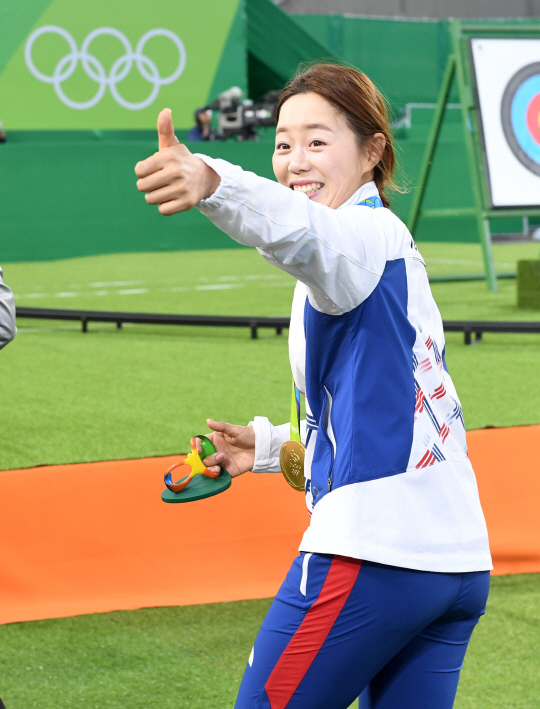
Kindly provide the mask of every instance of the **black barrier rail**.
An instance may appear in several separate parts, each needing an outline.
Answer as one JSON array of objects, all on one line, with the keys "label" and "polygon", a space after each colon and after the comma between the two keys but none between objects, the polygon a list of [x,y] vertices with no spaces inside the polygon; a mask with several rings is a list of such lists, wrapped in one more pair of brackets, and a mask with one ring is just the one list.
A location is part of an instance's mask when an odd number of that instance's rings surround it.
[{"label": "black barrier rail", "polygon": [[16,315],[20,318],[34,318],[50,320],[60,320],[81,321],[82,331],[87,332],[89,322],[114,322],[119,330],[123,323],[174,325],[208,326],[217,327],[250,327],[252,339],[257,338],[257,331],[259,327],[275,328],[277,335],[281,335],[283,328],[289,328],[290,317],[280,316],[273,317],[233,316],[139,313],[83,310],[71,310],[25,307],[16,307]]},{"label": "black barrier rail", "polygon": [[[428,280],[431,283],[447,283],[471,281],[486,281],[486,276],[482,273],[475,274],[450,274],[429,276]],[[496,275],[497,279],[517,279],[517,272],[509,271],[508,272],[498,273]]]},{"label": "black barrier rail", "polygon": [[[540,322],[528,321],[519,321],[515,322],[507,321],[443,321],[444,330],[448,332],[463,332],[465,345],[471,345],[481,341],[483,332],[504,333],[540,333]],[[474,339],[471,338],[474,332]]]},{"label": "black barrier rail", "polygon": [[[250,328],[252,338],[256,340],[259,327],[275,328],[276,334],[281,335],[282,330],[289,327],[290,320],[288,316],[263,317],[166,314],[54,309],[24,307],[17,307],[16,311],[19,318],[34,318],[50,320],[61,320],[80,321],[83,333],[88,331],[88,322],[114,322],[120,329],[123,323],[225,327],[246,327]],[[444,330],[448,332],[463,332],[465,345],[470,345],[481,341],[483,332],[504,333],[540,333],[540,322],[476,321],[443,321]]]}]

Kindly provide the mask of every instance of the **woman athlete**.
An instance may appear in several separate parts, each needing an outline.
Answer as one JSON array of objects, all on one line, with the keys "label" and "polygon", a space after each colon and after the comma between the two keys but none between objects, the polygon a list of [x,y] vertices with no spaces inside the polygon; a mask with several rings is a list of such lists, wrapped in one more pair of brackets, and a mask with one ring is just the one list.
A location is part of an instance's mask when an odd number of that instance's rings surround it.
[{"label": "woman athlete", "polygon": [[[273,168],[279,185],[222,160],[193,155],[175,139],[169,110],[162,111],[158,120],[160,151],[137,165],[138,187],[165,216],[196,207],[235,241],[257,248],[262,257],[297,278],[288,345],[294,381],[306,398],[305,453],[305,493],[311,520],[297,556],[263,623],[252,650],[236,702],[236,709],[345,709],[361,694],[361,706],[377,709],[448,709],[453,706],[460,672],[471,633],[485,609],[491,564],[486,527],[467,450],[461,405],[445,364],[445,344],[441,318],[430,290],[425,265],[408,230],[390,210],[385,188],[391,187],[395,158],[384,100],[364,73],[345,67],[319,63],[300,74],[285,87],[279,103]],[[274,425],[258,416],[248,427],[208,420],[217,454],[204,459],[207,466],[223,465],[234,477],[246,472],[280,471],[279,454],[290,427]]]}]

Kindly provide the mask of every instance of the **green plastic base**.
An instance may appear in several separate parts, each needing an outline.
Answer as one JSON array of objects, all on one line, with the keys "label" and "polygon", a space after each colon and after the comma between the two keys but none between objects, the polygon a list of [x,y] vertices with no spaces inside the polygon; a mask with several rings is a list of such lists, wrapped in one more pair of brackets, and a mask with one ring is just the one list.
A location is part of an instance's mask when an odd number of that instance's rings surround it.
[{"label": "green plastic base", "polygon": [[164,490],[161,496],[162,501],[169,503],[179,503],[190,502],[207,498],[221,493],[227,490],[231,485],[232,478],[227,471],[222,470],[218,478],[214,479],[209,478],[201,474],[195,476],[185,489],[177,493],[172,492],[168,489]]}]

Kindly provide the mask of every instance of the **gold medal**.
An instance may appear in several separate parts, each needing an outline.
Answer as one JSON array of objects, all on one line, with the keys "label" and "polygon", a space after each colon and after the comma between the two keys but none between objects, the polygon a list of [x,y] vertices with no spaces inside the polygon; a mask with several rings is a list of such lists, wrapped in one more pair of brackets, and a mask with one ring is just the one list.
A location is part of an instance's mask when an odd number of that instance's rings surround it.
[{"label": "gold medal", "polygon": [[280,466],[284,477],[288,484],[297,491],[304,491],[304,464],[305,448],[302,443],[294,440],[289,440],[282,445],[280,453]]}]

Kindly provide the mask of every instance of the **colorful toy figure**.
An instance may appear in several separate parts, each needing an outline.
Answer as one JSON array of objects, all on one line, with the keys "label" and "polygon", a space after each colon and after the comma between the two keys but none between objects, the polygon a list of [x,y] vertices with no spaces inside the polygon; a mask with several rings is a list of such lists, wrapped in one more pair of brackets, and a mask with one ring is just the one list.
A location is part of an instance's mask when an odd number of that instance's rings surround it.
[{"label": "colorful toy figure", "polygon": [[[171,491],[176,493],[185,489],[186,487],[195,476],[201,474],[212,479],[217,479],[222,471],[212,472],[204,466],[197,448],[197,440],[199,437],[203,453],[204,458],[216,452],[215,448],[209,438],[201,435],[193,437],[190,442],[191,451],[185,460],[174,464],[167,470],[164,480],[167,488]],[[173,470],[179,468],[183,475],[176,483],[173,483],[171,475]]]}]

